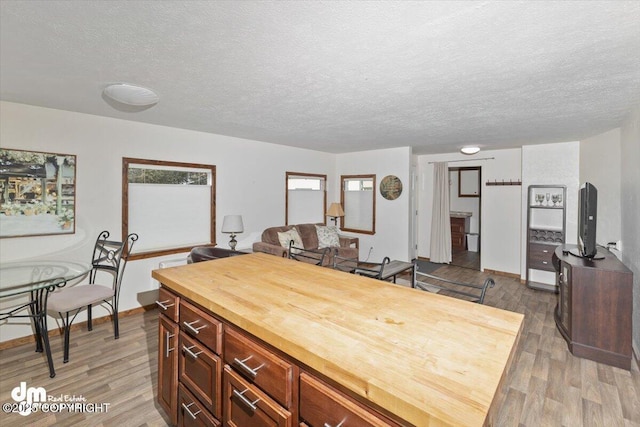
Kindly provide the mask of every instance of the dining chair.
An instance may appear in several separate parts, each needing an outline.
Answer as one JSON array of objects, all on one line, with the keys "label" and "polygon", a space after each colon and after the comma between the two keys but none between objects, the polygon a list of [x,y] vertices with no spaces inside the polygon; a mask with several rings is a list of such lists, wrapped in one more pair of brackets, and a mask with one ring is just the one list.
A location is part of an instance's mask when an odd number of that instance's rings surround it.
[{"label": "dining chair", "polygon": [[333,260],[333,268],[337,270],[355,274],[376,279],[382,279],[384,267],[390,263],[390,257],[385,257],[380,263],[366,262],[362,262],[355,258],[342,257],[338,255],[334,255]]},{"label": "dining chair", "polygon": [[114,327],[114,338],[119,339],[118,306],[121,285],[127,261],[127,257],[133,246],[134,242],[138,240],[138,235],[134,233],[128,235],[124,242],[108,240],[110,233],[102,230],[97,239],[93,251],[92,262],[92,269],[89,274],[89,283],[85,285],[79,285],[62,288],[50,294],[47,304],[47,310],[58,313],[62,321],[64,332],[64,355],[63,362],[67,364],[69,357],[69,343],[70,327],[76,317],[83,308],[87,307],[87,330],[92,331],[92,305],[106,303],[111,309]]},{"label": "dining chair", "polygon": [[305,262],[321,266],[323,266],[329,248],[324,248],[320,250],[313,250],[301,248],[297,247],[293,245],[293,241],[291,241],[289,245],[288,254],[288,258],[291,259]]}]

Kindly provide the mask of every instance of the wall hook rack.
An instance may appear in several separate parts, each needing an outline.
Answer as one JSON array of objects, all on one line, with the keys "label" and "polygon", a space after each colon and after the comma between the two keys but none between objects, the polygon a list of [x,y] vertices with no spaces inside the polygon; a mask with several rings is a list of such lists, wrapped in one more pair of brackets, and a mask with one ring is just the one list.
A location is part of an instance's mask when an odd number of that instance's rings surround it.
[{"label": "wall hook rack", "polygon": [[486,184],[488,186],[509,186],[518,185],[518,186],[522,185],[521,181],[519,179],[517,180],[511,180],[507,181],[503,179],[504,180],[498,181],[499,180],[487,181]]}]

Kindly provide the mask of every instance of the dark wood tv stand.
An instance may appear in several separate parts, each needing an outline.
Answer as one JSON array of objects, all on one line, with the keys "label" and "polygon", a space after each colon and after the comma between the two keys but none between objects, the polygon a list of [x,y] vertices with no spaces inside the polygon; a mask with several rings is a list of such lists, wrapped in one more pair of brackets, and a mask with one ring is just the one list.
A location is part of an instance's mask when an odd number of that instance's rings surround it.
[{"label": "dark wood tv stand", "polygon": [[632,353],[632,297],[633,273],[611,253],[605,249],[599,248],[598,254],[602,259],[592,260],[578,257],[568,252],[577,250],[575,245],[561,245],[554,251],[553,264],[557,272],[556,279],[559,291],[557,304],[554,315],[558,330],[567,342],[570,352],[574,355],[629,370],[631,365]]}]

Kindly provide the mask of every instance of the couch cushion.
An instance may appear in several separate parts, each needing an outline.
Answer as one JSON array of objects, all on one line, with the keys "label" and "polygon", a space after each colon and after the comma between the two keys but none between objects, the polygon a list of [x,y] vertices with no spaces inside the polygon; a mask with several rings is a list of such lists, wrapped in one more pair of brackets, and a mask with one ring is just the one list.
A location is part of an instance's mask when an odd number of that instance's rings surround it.
[{"label": "couch cushion", "polygon": [[278,226],[274,227],[271,227],[264,230],[261,237],[261,241],[273,245],[280,246],[280,244],[278,236],[278,232],[284,232],[288,231],[294,227],[292,226]]},{"label": "couch cushion", "polygon": [[340,244],[337,227],[333,226],[322,226],[316,225],[316,229],[318,241],[318,248],[337,247],[341,245]]},{"label": "couch cushion", "polygon": [[301,238],[296,228],[294,226],[292,229],[287,231],[281,232],[277,232],[279,243],[283,248],[289,248],[289,243],[293,240],[293,246],[304,249],[305,247]]},{"label": "couch cushion", "polygon": [[299,224],[295,226],[299,233],[301,237],[304,244],[305,249],[318,249],[318,238],[316,229],[315,224]]}]

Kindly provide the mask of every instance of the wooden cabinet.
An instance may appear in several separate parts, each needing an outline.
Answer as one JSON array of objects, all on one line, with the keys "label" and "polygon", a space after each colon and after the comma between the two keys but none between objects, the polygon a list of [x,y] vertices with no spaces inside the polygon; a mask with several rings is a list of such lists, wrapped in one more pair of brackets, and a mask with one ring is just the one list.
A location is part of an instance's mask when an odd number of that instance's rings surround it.
[{"label": "wooden cabinet", "polygon": [[629,370],[631,365],[632,350],[631,341],[632,315],[632,297],[633,273],[611,253],[605,249],[599,248],[598,255],[601,259],[590,260],[572,254],[578,254],[576,245],[564,245],[557,248],[553,256],[559,290],[558,301],[554,315],[557,328],[568,344],[569,349],[573,355]]},{"label": "wooden cabinet", "polygon": [[295,361],[263,344],[238,328],[226,324],[201,308],[161,287],[160,293],[159,340],[159,364],[158,401],[169,416],[173,425],[184,426],[204,426],[257,427],[266,426],[289,427],[304,426],[315,427],[338,426],[342,420],[348,420],[348,425],[355,427],[399,426],[355,399],[334,389],[318,378],[308,373],[299,374],[300,369]]},{"label": "wooden cabinet", "polygon": [[221,423],[211,415],[197,399],[180,383],[178,394],[178,426],[183,427],[217,427],[221,426]]},{"label": "wooden cabinet", "polygon": [[305,373],[300,373],[300,418],[304,421],[304,425],[315,427],[340,426],[347,425],[351,427],[387,427],[392,425],[378,417],[341,393],[310,375]]},{"label": "wooden cabinet", "polygon": [[292,427],[292,414],[283,408],[257,387],[251,384],[237,373],[230,367],[226,365],[224,371],[224,384],[225,394],[224,415],[225,425],[232,427],[265,427],[269,426],[286,427]]},{"label": "wooden cabinet", "polygon": [[451,216],[450,219],[452,250],[466,250],[466,232],[469,228],[469,217],[455,217]]},{"label": "wooden cabinet", "polygon": [[180,332],[179,373],[179,379],[180,383],[185,384],[193,393],[216,418],[221,419],[221,405],[222,401],[221,384],[222,362],[220,358],[204,346],[198,341],[190,337],[183,332]]},{"label": "wooden cabinet", "polygon": [[225,362],[255,385],[259,387],[286,408],[292,408],[293,365],[262,346],[256,343],[242,334],[227,327],[224,338],[225,346],[224,358]]},{"label": "wooden cabinet", "polygon": [[169,416],[172,425],[189,426],[219,426],[222,415],[222,360],[220,356],[222,345],[222,322],[164,288],[159,290],[159,298],[156,302],[160,310],[159,323],[158,386],[158,400],[161,406]]},{"label": "wooden cabinet", "polygon": [[565,242],[566,236],[566,212],[565,208],[566,194],[566,187],[559,185],[529,185],[528,190],[527,207],[526,264],[526,286],[536,289],[552,291],[557,291],[554,277],[551,273],[555,271],[552,264],[552,256],[557,247]]},{"label": "wooden cabinet", "polygon": [[178,380],[178,350],[177,352],[179,328],[177,324],[163,314],[159,315],[159,334],[158,357],[158,393],[157,397],[158,401],[161,406],[169,416],[172,424],[177,424],[177,402]]}]

